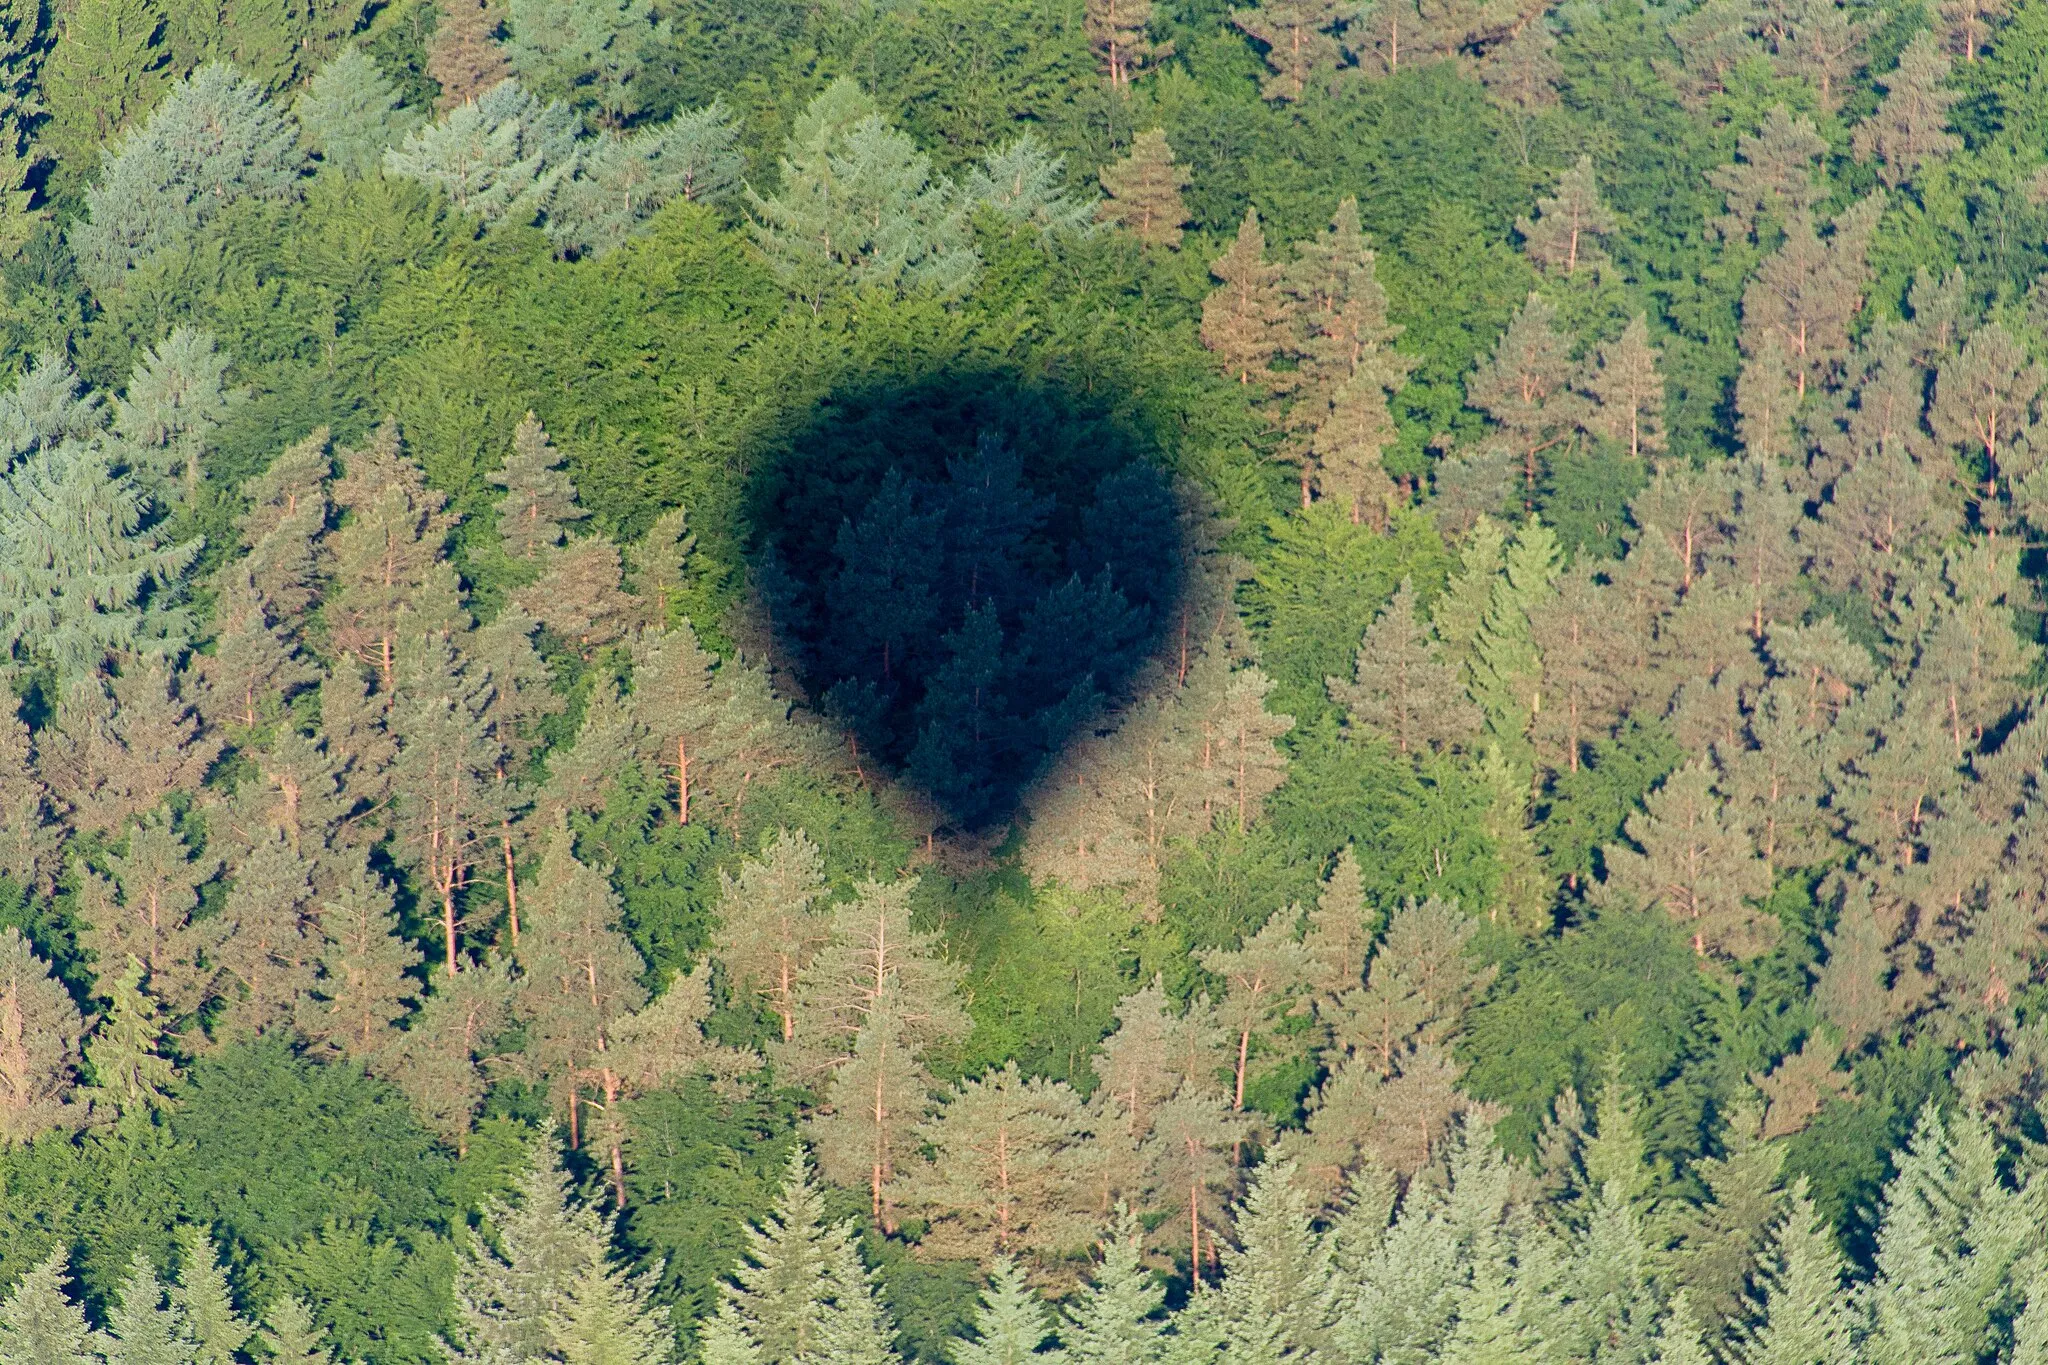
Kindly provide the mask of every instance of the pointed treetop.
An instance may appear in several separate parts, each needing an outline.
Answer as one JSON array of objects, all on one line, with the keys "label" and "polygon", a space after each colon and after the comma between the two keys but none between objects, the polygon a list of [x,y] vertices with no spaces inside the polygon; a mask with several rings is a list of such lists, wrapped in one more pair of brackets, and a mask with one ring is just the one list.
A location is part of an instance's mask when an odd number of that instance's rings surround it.
[{"label": "pointed treetop", "polygon": [[1188,214],[1180,192],[1191,182],[1186,172],[1176,163],[1163,130],[1155,129],[1137,135],[1126,158],[1103,167],[1099,176],[1105,195],[1097,209],[1099,219],[1128,230],[1142,245],[1178,249]]},{"label": "pointed treetop", "polygon": [[578,504],[575,483],[560,469],[564,460],[531,410],[516,428],[512,446],[499,470],[490,476],[490,482],[506,490],[498,508],[499,528],[507,553],[516,559],[532,559],[562,543],[567,525],[591,515]]},{"label": "pointed treetop", "polygon": [[1614,232],[1619,225],[1612,212],[1601,199],[1590,156],[1583,156],[1560,176],[1555,194],[1539,200],[1535,217],[1518,220],[1516,230],[1522,236],[1526,253],[1540,269],[1571,279],[1580,271],[1597,265],[1602,258],[1598,239]]}]

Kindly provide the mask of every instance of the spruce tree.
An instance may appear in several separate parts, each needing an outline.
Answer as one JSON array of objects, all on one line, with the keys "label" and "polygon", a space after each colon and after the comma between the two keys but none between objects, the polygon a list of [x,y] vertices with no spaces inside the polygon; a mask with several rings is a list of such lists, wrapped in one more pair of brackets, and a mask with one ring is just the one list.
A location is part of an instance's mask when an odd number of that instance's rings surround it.
[{"label": "spruce tree", "polygon": [[1154,43],[1150,30],[1153,6],[1151,0],[1086,0],[1083,26],[1091,48],[1097,53],[1112,92],[1122,91],[1140,73],[1173,53],[1173,43]]},{"label": "spruce tree", "polygon": [[827,922],[818,903],[826,893],[822,854],[802,831],[781,830],[756,858],[743,860],[737,877],[721,869],[718,926],[711,949],[734,985],[754,992],[779,1019],[782,1040],[787,1044],[794,1035],[797,982],[817,949],[827,938]]},{"label": "spruce tree", "polygon": [[1232,247],[1210,265],[1210,273],[1220,283],[1204,301],[1200,335],[1203,345],[1216,355],[1226,375],[1243,386],[1257,378],[1262,389],[1270,382],[1269,365],[1285,343],[1284,329],[1288,323],[1279,288],[1283,269],[1265,261],[1265,245],[1256,210],[1248,207]]},{"label": "spruce tree", "polygon": [[82,276],[102,295],[119,286],[127,273],[163,250],[183,242],[215,216],[242,198],[282,199],[295,194],[302,160],[295,131],[256,85],[223,63],[204,66],[170,92],[145,125],[108,154],[102,177],[85,195],[88,219],[73,229],[71,238]]},{"label": "spruce tree", "polygon": [[653,1302],[656,1272],[633,1275],[625,1267],[608,1262],[601,1241],[595,1256],[579,1268],[547,1320],[552,1356],[568,1365],[664,1365],[674,1359],[675,1340],[667,1306]]},{"label": "spruce tree", "polygon": [[236,1311],[224,1269],[213,1241],[203,1228],[189,1224],[178,1229],[179,1269],[178,1283],[169,1290],[169,1297],[194,1345],[194,1365],[237,1365],[241,1352],[255,1334],[255,1326]]},{"label": "spruce tree", "polygon": [[1014,1062],[958,1084],[941,1108],[920,1129],[919,1136],[932,1155],[930,1164],[917,1163],[903,1172],[903,1203],[928,1223],[919,1245],[932,1255],[1002,1261],[1025,1255],[1059,1256],[1086,1246],[1092,1234],[1080,1164],[1088,1128],[1080,1097],[1066,1084],[1020,1075]]},{"label": "spruce tree", "polygon": [[155,1111],[169,1107],[168,1091],[178,1078],[177,1068],[160,1051],[162,1036],[156,1001],[143,988],[145,973],[142,963],[131,955],[119,977],[100,976],[100,985],[111,1000],[106,1011],[99,1017],[84,1053],[93,1081],[81,1097],[95,1109],[124,1114],[142,1106]]},{"label": "spruce tree", "polygon": [[1100,1241],[1100,1259],[1087,1287],[1066,1307],[1066,1323],[1061,1326],[1062,1358],[1091,1365],[1148,1365],[1163,1359],[1166,1349],[1162,1316],[1164,1294],[1143,1263],[1143,1228],[1136,1216],[1120,1205],[1110,1232]]},{"label": "spruce tree", "polygon": [[[1237,1246],[1221,1251],[1221,1284],[1208,1295],[1208,1316],[1219,1330],[1225,1359],[1233,1361],[1282,1362],[1315,1358],[1329,1347],[1341,1295],[1328,1236],[1315,1229],[1310,1201],[1290,1164],[1267,1162],[1254,1180],[1236,1217]],[[1184,1323],[1192,1310],[1184,1310],[1179,1319]]]},{"label": "spruce tree", "polygon": [[987,1287],[982,1291],[972,1336],[951,1342],[948,1354],[955,1365],[1030,1365],[1054,1330],[1046,1309],[1015,1260],[1005,1254],[991,1260]]},{"label": "spruce tree", "polygon": [[67,1255],[61,1245],[23,1274],[0,1305],[0,1365],[104,1365],[82,1312],[66,1291]]},{"label": "spruce tree", "polygon": [[655,213],[672,200],[716,204],[732,197],[741,187],[743,159],[737,149],[737,130],[725,105],[716,100],[702,109],[681,111],[669,120],[624,135],[607,130],[583,148],[572,176],[561,183],[548,203],[546,230],[558,246],[592,258],[604,255],[644,231]]},{"label": "spruce tree", "polygon": [[64,1124],[71,1115],[67,1101],[75,1078],[82,1027],[79,1012],[67,991],[19,930],[11,925],[0,930],[0,1143],[12,1145]]},{"label": "spruce tree", "polygon": [[1845,1365],[1852,1360],[1867,1359],[1854,1345],[1854,1321],[1842,1290],[1843,1266],[1828,1228],[1820,1219],[1802,1181],[1793,1188],[1788,1206],[1772,1235],[1761,1264],[1750,1322],[1742,1324],[1735,1337],[1739,1358],[1754,1365],[1771,1365],[1796,1361],[1804,1365]]},{"label": "spruce tree", "polygon": [[322,165],[358,179],[375,173],[386,150],[397,144],[422,122],[419,112],[404,105],[400,92],[376,61],[352,44],[333,57],[317,71],[292,107],[306,144],[321,158]]},{"label": "spruce tree", "polygon": [[1349,14],[1336,0],[1263,0],[1253,7],[1231,11],[1230,22],[1265,47],[1265,61],[1271,72],[1260,88],[1264,98],[1273,101],[1298,101],[1304,97],[1312,84],[1327,84],[1334,80],[1342,55],[1334,32]]},{"label": "spruce tree", "polygon": [[[607,1274],[610,1226],[599,1210],[573,1200],[553,1140],[543,1136],[517,1180],[512,1200],[493,1196],[482,1209],[482,1229],[465,1246],[456,1267],[455,1300],[461,1316],[463,1358],[476,1361],[548,1359],[557,1346],[557,1323],[586,1276]],[[594,1316],[604,1295],[584,1310]],[[597,1286],[585,1284],[582,1293],[588,1297]]]},{"label": "spruce tree", "polygon": [[181,614],[166,608],[201,547],[198,541],[173,543],[164,524],[151,521],[149,503],[128,475],[115,473],[97,445],[71,442],[19,462],[0,482],[0,649],[19,649],[53,664],[62,680],[89,675],[118,651],[139,648],[174,649],[185,632]]},{"label": "spruce tree", "polygon": [[1525,253],[1541,269],[1573,279],[1581,268],[1596,268],[1602,258],[1598,239],[1613,233],[1617,226],[1614,216],[1601,199],[1589,155],[1583,157],[1560,177],[1555,194],[1539,200],[1534,218],[1517,220],[1516,229],[1523,239]]},{"label": "spruce tree", "polygon": [[107,1330],[96,1334],[96,1344],[109,1365],[196,1365],[198,1345],[183,1314],[175,1302],[167,1302],[167,1291],[147,1255],[136,1255],[119,1287],[116,1301],[107,1312]]},{"label": "spruce tree", "polygon": [[1483,717],[1484,733],[1520,766],[1529,762],[1526,734],[1541,702],[1542,661],[1533,640],[1533,621],[1557,597],[1555,582],[1561,570],[1555,535],[1532,515],[1507,548],[1503,571],[1492,585],[1466,669],[1467,690]]},{"label": "spruce tree", "polygon": [[266,1313],[261,1337],[270,1358],[279,1365],[335,1365],[334,1357],[304,1300],[290,1295],[277,1299]]},{"label": "spruce tree", "polygon": [[51,118],[39,139],[62,169],[61,186],[74,192],[84,186],[100,148],[154,106],[166,87],[165,52],[159,44],[166,12],[155,0],[84,0],[64,12],[42,72],[42,98]]},{"label": "spruce tree", "polygon": [[563,543],[566,526],[591,515],[578,504],[576,488],[569,476],[561,471],[562,459],[535,415],[529,411],[518,427],[501,469],[490,476],[490,482],[506,490],[498,509],[499,533],[507,554],[516,559],[533,560]]},{"label": "spruce tree", "polygon": [[1961,140],[1946,130],[1948,111],[1959,95],[1941,87],[1951,64],[1929,33],[1917,33],[1900,54],[1896,69],[1880,82],[1887,93],[1883,105],[1857,128],[1851,143],[1859,161],[1877,160],[1880,182],[1895,188],[1913,179],[1927,162],[1949,155],[1961,146]]},{"label": "spruce tree", "polygon": [[211,435],[229,413],[239,393],[229,388],[224,377],[231,361],[208,332],[181,325],[139,358],[124,395],[114,404],[113,428],[132,473],[140,475],[160,502],[192,498],[199,480],[201,456],[207,452]]},{"label": "spruce tree", "polygon": [[1163,130],[1154,129],[1137,135],[1124,159],[1105,165],[1098,175],[1105,195],[1096,212],[1101,221],[1126,229],[1144,246],[1178,249],[1188,214],[1180,193],[1189,183],[1188,175],[1176,162]]}]

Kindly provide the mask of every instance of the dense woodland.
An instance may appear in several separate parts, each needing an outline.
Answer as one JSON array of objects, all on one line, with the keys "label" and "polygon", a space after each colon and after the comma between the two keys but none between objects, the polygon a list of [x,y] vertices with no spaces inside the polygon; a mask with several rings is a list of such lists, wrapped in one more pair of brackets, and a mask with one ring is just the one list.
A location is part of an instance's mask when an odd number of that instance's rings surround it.
[{"label": "dense woodland", "polygon": [[2048,791],[2048,597],[2048,5],[2038,0],[1566,0],[347,0],[0,0],[0,964],[0,1361],[7,1365],[655,1365],[1661,1362],[1671,1365],[2048,1365]]}]

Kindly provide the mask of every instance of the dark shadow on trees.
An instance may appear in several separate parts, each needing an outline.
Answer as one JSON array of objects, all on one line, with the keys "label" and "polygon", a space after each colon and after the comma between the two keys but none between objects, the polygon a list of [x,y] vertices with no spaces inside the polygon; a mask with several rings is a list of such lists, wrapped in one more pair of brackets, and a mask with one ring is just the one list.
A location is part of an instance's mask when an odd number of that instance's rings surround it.
[{"label": "dark shadow on trees", "polygon": [[761,468],[752,489],[753,573],[773,621],[781,662],[846,732],[860,759],[924,790],[961,829],[987,829],[1010,816],[1021,792],[1082,723],[1123,690],[1174,614],[1181,558],[1180,517],[1152,435],[1122,418],[1112,397],[1000,371],[954,371],[910,382],[836,392]]}]

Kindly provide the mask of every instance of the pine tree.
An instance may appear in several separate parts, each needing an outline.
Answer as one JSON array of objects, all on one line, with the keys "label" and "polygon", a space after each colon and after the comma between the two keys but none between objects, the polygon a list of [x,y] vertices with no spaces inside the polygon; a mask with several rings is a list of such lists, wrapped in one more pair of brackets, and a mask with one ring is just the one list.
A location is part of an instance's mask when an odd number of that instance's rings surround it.
[{"label": "pine tree", "polygon": [[928,1223],[919,1246],[931,1255],[986,1260],[1028,1255],[1057,1257],[1086,1246],[1092,1233],[1078,1160],[1088,1127],[1080,1098],[1065,1084],[1021,1076],[1013,1062],[958,1084],[943,1106],[919,1129],[919,1137],[932,1154],[931,1164],[915,1163],[903,1172],[903,1205]]},{"label": "pine tree", "polygon": [[1271,101],[1298,101],[1304,97],[1312,83],[1334,81],[1342,54],[1334,32],[1347,16],[1345,8],[1334,0],[1262,0],[1252,8],[1232,10],[1230,22],[1265,47],[1265,60],[1272,73],[1262,84],[1261,95]]},{"label": "pine tree", "polygon": [[107,1312],[107,1330],[97,1334],[96,1344],[109,1365],[195,1365],[198,1347],[176,1302],[166,1303],[167,1291],[147,1255],[136,1255],[119,1288],[117,1301]]},{"label": "pine tree", "polygon": [[1993,21],[2004,16],[2009,9],[2005,0],[1947,0],[1939,8],[1938,12],[1951,48],[1959,48],[1966,61],[1976,63],[1993,29]]},{"label": "pine tree", "polygon": [[1188,214],[1180,193],[1190,182],[1186,172],[1176,164],[1164,132],[1156,129],[1137,135],[1124,159],[1104,166],[1099,175],[1105,197],[1097,208],[1098,219],[1129,231],[1143,246],[1178,249]]},{"label": "pine tree", "polygon": [[1838,108],[1855,72],[1863,65],[1861,47],[1873,26],[1866,20],[1858,19],[1837,0],[1798,0],[1786,6],[1791,20],[1789,38],[1779,37],[1775,53],[1781,73],[1803,79],[1813,91],[1820,110],[1831,115]]},{"label": "pine tree", "polygon": [[[1115,1011],[1117,1024],[1091,1060],[1091,1069],[1099,1084],[1089,1104],[1094,1117],[1095,1155],[1100,1156],[1115,1133],[1128,1147],[1130,1157],[1149,1133],[1158,1107],[1173,1095],[1182,1080],[1175,1068],[1173,1038],[1177,1028],[1160,981],[1122,998]],[[1107,1212],[1110,1201],[1105,1200],[1097,1212]]]},{"label": "pine tree", "polygon": [[305,1301],[295,1296],[280,1297],[267,1311],[261,1336],[270,1358],[280,1365],[335,1365],[333,1354],[327,1347]]},{"label": "pine tree", "polygon": [[1173,43],[1155,43],[1151,38],[1152,0],[1089,0],[1085,7],[1084,28],[1091,48],[1097,53],[1112,91],[1121,91],[1138,75],[1173,53]]},{"label": "pine tree", "polygon": [[[1257,1129],[1244,1114],[1230,1111],[1226,1100],[1184,1079],[1178,1093],[1159,1107],[1141,1153],[1148,1185],[1164,1218],[1154,1233],[1165,1246],[1186,1246],[1198,1274],[1204,1255],[1213,1256],[1228,1226],[1226,1202],[1236,1189],[1238,1178],[1236,1154]],[[1191,1239],[1185,1245],[1178,1241],[1183,1232]]]},{"label": "pine tree", "polygon": [[130,957],[138,958],[148,974],[150,992],[176,1015],[199,1007],[213,975],[202,964],[213,945],[211,926],[193,924],[191,917],[199,902],[199,888],[211,880],[221,866],[218,855],[194,857],[174,821],[158,813],[130,830],[125,852],[104,855],[111,883],[89,872],[82,881],[79,904],[85,924],[80,939],[93,950],[105,975]]},{"label": "pine tree", "polygon": [[1100,1261],[1086,1289],[1066,1308],[1067,1323],[1059,1329],[1064,1347],[1061,1357],[1088,1365],[1148,1365],[1163,1359],[1166,1348],[1161,1314],[1165,1296],[1143,1264],[1143,1231],[1138,1219],[1127,1208],[1119,1207],[1111,1232],[1100,1243]]},{"label": "pine tree", "polygon": [[421,124],[420,113],[404,104],[400,92],[376,61],[352,44],[320,67],[292,107],[306,144],[321,157],[322,164],[357,179],[374,174],[385,153]]},{"label": "pine tree", "polygon": [[322,946],[310,865],[281,835],[262,840],[238,867],[222,908],[219,947],[212,955],[218,967],[242,986],[227,1015],[231,1033],[244,1037],[294,1024],[310,1002]]},{"label": "pine tree", "polygon": [[389,1077],[406,1097],[423,1124],[460,1152],[486,1090],[479,1063],[493,1058],[494,1043],[507,1026],[512,987],[501,964],[468,968],[453,977],[437,972],[418,1012],[411,1018],[396,1047],[375,1059],[378,1072]]},{"label": "pine tree", "polygon": [[1205,740],[1202,764],[1206,803],[1226,822],[1233,823],[1240,834],[1247,832],[1265,800],[1285,782],[1286,760],[1276,742],[1294,727],[1293,717],[1273,714],[1265,709],[1265,701],[1275,685],[1256,665],[1231,673],[1218,698],[1201,717]]},{"label": "pine tree", "polygon": [[[372,676],[381,699],[379,709],[388,709],[398,689],[400,658],[412,644],[432,632],[468,626],[456,578],[442,556],[454,518],[443,511],[446,496],[428,488],[419,467],[404,455],[395,423],[385,423],[362,450],[341,452],[345,473],[334,489],[334,503],[347,519],[329,538],[333,579],[322,604],[330,646],[336,653],[351,656]],[[337,726],[323,724],[331,745],[338,736]]]},{"label": "pine tree", "polygon": [[787,1080],[810,1080],[850,1058],[870,1013],[886,1006],[912,1052],[964,1036],[969,1022],[956,997],[963,969],[942,956],[940,936],[912,928],[910,899],[915,883],[907,880],[889,884],[870,881],[858,887],[855,899],[834,905],[830,937],[801,975],[794,1003],[793,1037],[779,1056]]},{"label": "pine tree", "polygon": [[1443,1044],[1457,1033],[1465,1010],[1490,985],[1495,969],[1479,969],[1466,960],[1465,950],[1478,925],[1452,905],[1433,898],[1420,904],[1411,901],[1395,911],[1369,969],[1366,984],[1338,1003],[1336,1025],[1340,1045],[1366,1056],[1382,1074],[1392,1071],[1404,1050],[1418,1043]]},{"label": "pine tree", "polygon": [[507,553],[516,559],[532,560],[563,543],[566,526],[591,515],[578,504],[576,488],[569,476],[561,471],[562,457],[549,440],[538,419],[530,410],[515,432],[512,446],[500,470],[490,476],[490,482],[506,490],[498,510],[499,532]]},{"label": "pine tree", "polygon": [[696,547],[696,536],[688,531],[687,510],[679,505],[658,517],[636,544],[625,548],[625,561],[634,594],[643,601],[646,623],[664,631],[675,624],[673,607],[679,605],[690,578],[690,563]]},{"label": "pine tree", "polygon": [[1762,460],[1779,461],[1794,449],[1792,430],[1802,395],[1796,378],[1798,371],[1778,335],[1769,332],[1759,340],[1752,354],[1745,360],[1736,385],[1737,434],[1746,454]]},{"label": "pine tree", "polygon": [[61,1245],[21,1276],[0,1306],[0,1365],[103,1365],[103,1358],[94,1346],[84,1315],[65,1290],[68,1267],[65,1249]]},{"label": "pine tree", "polygon": [[64,1124],[70,1115],[66,1100],[75,1077],[82,1027],[78,1009],[46,963],[17,928],[0,928],[0,1143],[12,1145]]},{"label": "pine tree", "polygon": [[1639,898],[1644,905],[1659,904],[1688,933],[1697,952],[1747,958],[1769,946],[1772,924],[1747,903],[1769,894],[1764,865],[1746,836],[1731,826],[1723,803],[1712,788],[1712,771],[1705,763],[1695,763],[1674,773],[1646,799],[1644,812],[1629,817],[1624,830],[1634,846],[1610,845],[1605,854],[1610,886]]},{"label": "pine tree", "polygon": [[1589,156],[1581,156],[1575,165],[1561,175],[1555,195],[1539,200],[1535,218],[1517,220],[1516,229],[1523,239],[1525,253],[1541,269],[1573,279],[1581,267],[1596,268],[1603,257],[1597,239],[1612,234],[1618,225],[1613,215],[1601,199]]},{"label": "pine tree", "polygon": [[459,969],[460,895],[483,852],[481,847],[501,827],[503,788],[494,778],[504,754],[484,718],[490,688],[487,676],[479,678],[456,657],[445,634],[422,640],[408,657],[400,678],[400,700],[391,713],[390,728],[400,742],[395,768],[397,803],[393,821],[399,855],[411,868],[438,911],[443,943],[442,968],[451,976]]},{"label": "pine tree", "polygon": [[206,732],[193,706],[180,694],[178,677],[160,661],[121,658],[120,673],[111,679],[84,676],[64,689],[55,723],[39,754],[45,782],[70,807],[69,822],[78,830],[114,833],[175,791],[195,789],[223,746],[222,738]]},{"label": "pine tree", "polygon": [[1232,247],[1210,265],[1210,273],[1220,283],[1204,301],[1200,335],[1203,345],[1216,355],[1226,375],[1246,386],[1257,376],[1262,388],[1270,383],[1269,365],[1284,344],[1284,330],[1289,322],[1280,295],[1281,266],[1265,262],[1265,243],[1255,208],[1248,208]]},{"label": "pine tree", "polygon": [[444,110],[471,103],[500,84],[512,70],[506,52],[495,39],[502,22],[501,8],[491,0],[437,0],[438,17],[427,52],[427,74],[441,86],[437,106]]},{"label": "pine tree", "polygon": [[1828,145],[1809,118],[1780,105],[1768,112],[1755,135],[1745,134],[1738,138],[1736,162],[1708,173],[1707,182],[1725,195],[1726,214],[1712,224],[1722,237],[1763,239],[1763,227],[1809,214],[1826,198],[1813,175]]},{"label": "pine tree", "polygon": [[1977,328],[1963,345],[1960,355],[1942,366],[1937,377],[1934,401],[1927,412],[1928,424],[1941,440],[1980,459],[1988,471],[1979,513],[1995,528],[2001,518],[1997,505],[2002,483],[2010,494],[2013,474],[2007,466],[2025,459],[2026,439],[2033,427],[2034,406],[2048,383],[2048,376],[2004,328],[1994,322]]},{"label": "pine tree", "polygon": [[1594,432],[1627,446],[1632,458],[1661,453],[1667,448],[1663,421],[1664,382],[1657,369],[1658,351],[1650,345],[1645,315],[1637,314],[1613,345],[1600,348],[1597,364],[1586,380],[1586,390],[1595,405],[1587,423]]},{"label": "pine tree", "polygon": [[82,188],[97,158],[95,153],[156,103],[165,88],[164,52],[158,44],[164,21],[164,8],[150,0],[84,0],[64,13],[42,74],[42,97],[51,119],[39,140],[63,170],[66,189]]},{"label": "pine tree", "polygon": [[1307,982],[1314,1008],[1322,1014],[1346,993],[1361,986],[1374,938],[1373,915],[1366,904],[1360,869],[1354,846],[1346,845],[1323,884],[1314,909],[1310,911],[1302,943],[1307,959]]},{"label": "pine tree", "polygon": [[1029,1365],[1054,1330],[1046,1310],[1013,1257],[1002,1255],[993,1258],[974,1324],[974,1336],[952,1342],[948,1353],[955,1365]]},{"label": "pine tree", "polygon": [[1219,1021],[1231,1032],[1235,1046],[1233,1108],[1242,1111],[1254,1040],[1263,1043],[1275,1033],[1282,1010],[1291,1010],[1306,984],[1310,964],[1305,947],[1294,935],[1300,908],[1290,907],[1274,912],[1256,934],[1247,936],[1237,949],[1205,949],[1194,955],[1206,971],[1224,980],[1226,991]]},{"label": "pine tree", "polygon": [[1611,588],[1598,582],[1593,562],[1583,552],[1555,581],[1555,594],[1529,613],[1530,641],[1541,659],[1542,704],[1532,715],[1531,734],[1552,767],[1576,773],[1580,768],[1584,750],[1619,720],[1628,693],[1618,668],[1624,653]]},{"label": "pine tree", "polygon": [[158,1111],[168,1106],[168,1090],[179,1078],[175,1065],[160,1053],[162,1035],[156,1002],[143,987],[145,971],[141,961],[129,955],[126,968],[114,978],[102,972],[99,983],[111,1002],[97,1022],[84,1053],[93,1083],[82,1096],[96,1111],[105,1109],[121,1115],[141,1106]]},{"label": "pine tree", "polygon": [[720,872],[719,926],[711,948],[734,985],[752,990],[780,1020],[782,1040],[786,1043],[794,1036],[796,985],[817,948],[827,939],[827,922],[820,907],[813,906],[826,895],[822,854],[802,831],[781,830],[756,858],[743,861],[738,876]]},{"label": "pine tree", "polygon": [[1881,197],[1874,195],[1846,209],[1833,221],[1831,234],[1823,243],[1804,214],[1793,214],[1787,222],[1783,246],[1763,263],[1745,290],[1742,303],[1744,352],[1754,355],[1766,336],[1774,335],[1790,361],[1797,390],[1803,399],[1809,384],[1828,381],[1848,357],[1850,325],[1863,301],[1868,247],[1883,205]]},{"label": "pine tree", "polygon": [[622,590],[623,563],[618,549],[606,536],[577,537],[561,548],[549,550],[539,557],[543,573],[536,583],[514,595],[513,605],[551,632],[575,644],[586,661],[596,650],[617,641],[626,631],[635,614],[634,605]]},{"label": "pine tree", "polygon": [[200,542],[173,543],[162,523],[149,523],[147,501],[130,477],[113,472],[99,447],[69,442],[17,463],[0,482],[0,648],[24,647],[31,655],[49,659],[64,679],[89,675],[117,652],[144,646],[175,650],[184,630],[181,615],[165,608],[200,549]]},{"label": "pine tree", "polygon": [[1941,87],[1951,64],[1929,33],[1918,33],[1900,54],[1896,69],[1881,83],[1888,94],[1879,109],[1857,128],[1851,143],[1859,161],[1878,160],[1880,182],[1895,187],[1910,181],[1928,161],[1948,155],[1961,146],[1960,139],[1946,131],[1949,107],[1959,96]]},{"label": "pine tree", "polygon": [[183,242],[217,214],[244,197],[279,199],[295,195],[301,160],[295,132],[258,87],[222,63],[204,66],[168,95],[145,124],[108,157],[102,177],[85,195],[89,219],[75,227],[71,238],[82,276],[102,295],[121,284],[127,273],[163,250]]},{"label": "pine tree", "polygon": [[1491,354],[1467,381],[1468,403],[1484,412],[1500,427],[1502,439],[1523,459],[1526,487],[1535,489],[1540,455],[1575,424],[1568,384],[1572,371],[1569,342],[1557,329],[1557,312],[1542,296],[1532,293],[1496,344]]},{"label": "pine tree", "polygon": [[49,790],[38,775],[30,735],[17,710],[0,701],[0,874],[10,877],[31,894],[48,895],[53,889],[66,828],[54,818]]}]

